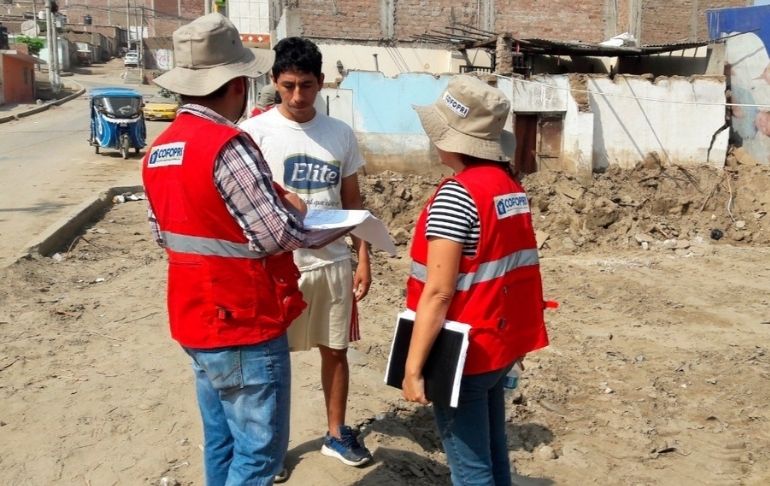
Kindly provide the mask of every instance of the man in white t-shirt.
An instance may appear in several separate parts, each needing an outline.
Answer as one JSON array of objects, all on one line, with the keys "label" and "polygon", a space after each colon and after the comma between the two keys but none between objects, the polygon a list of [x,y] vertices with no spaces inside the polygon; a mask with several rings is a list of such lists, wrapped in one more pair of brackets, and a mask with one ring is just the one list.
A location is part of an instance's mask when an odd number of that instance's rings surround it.
[{"label": "man in white t-shirt", "polygon": [[[276,56],[272,71],[274,84],[282,102],[273,109],[243,122],[240,127],[250,134],[260,148],[273,173],[273,179],[287,189],[298,194],[311,209],[362,209],[362,203],[356,171],[364,164],[354,133],[347,124],[315,111],[314,101],[323,85],[322,56],[316,45],[309,40],[293,37],[284,39],[275,46]],[[321,451],[325,455],[337,458],[347,465],[360,466],[371,461],[371,455],[345,421],[349,379],[347,352],[355,300],[360,300],[367,294],[371,281],[370,261],[366,242],[352,238],[358,262],[354,272],[351,263],[351,254],[343,238],[317,250],[295,250],[295,261],[302,274],[300,286],[308,306],[303,315],[293,322],[288,331],[290,350],[297,351],[318,347],[321,355],[321,376],[327,412],[328,428]]]}]

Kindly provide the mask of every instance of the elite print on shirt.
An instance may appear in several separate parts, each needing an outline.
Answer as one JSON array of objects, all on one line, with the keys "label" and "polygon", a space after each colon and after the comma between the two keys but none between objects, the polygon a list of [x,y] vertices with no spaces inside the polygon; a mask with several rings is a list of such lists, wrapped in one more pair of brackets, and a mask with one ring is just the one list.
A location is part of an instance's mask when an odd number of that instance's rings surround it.
[{"label": "elite print on shirt", "polygon": [[335,188],[340,184],[340,163],[336,161],[327,162],[305,154],[294,154],[285,159],[284,164],[283,183],[284,187],[299,194],[309,194],[324,191]]}]

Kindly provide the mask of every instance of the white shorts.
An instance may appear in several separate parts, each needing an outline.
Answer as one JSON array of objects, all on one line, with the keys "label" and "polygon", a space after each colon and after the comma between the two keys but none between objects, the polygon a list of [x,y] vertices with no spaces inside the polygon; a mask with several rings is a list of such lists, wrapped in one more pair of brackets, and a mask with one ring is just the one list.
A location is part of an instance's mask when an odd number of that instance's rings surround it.
[{"label": "white shorts", "polygon": [[321,345],[334,349],[347,349],[349,343],[350,327],[353,303],[353,277],[351,260],[348,259],[326,265],[322,267],[302,272],[299,284],[304,300],[308,305],[304,312],[291,324],[288,330],[289,347],[291,351],[303,351]]}]

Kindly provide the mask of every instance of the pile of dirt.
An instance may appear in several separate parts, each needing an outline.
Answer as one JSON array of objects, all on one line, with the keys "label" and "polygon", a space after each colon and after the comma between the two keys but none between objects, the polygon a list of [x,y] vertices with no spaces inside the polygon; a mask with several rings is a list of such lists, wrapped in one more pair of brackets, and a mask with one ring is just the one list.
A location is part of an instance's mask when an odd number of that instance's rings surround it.
[{"label": "pile of dirt", "polygon": [[[569,254],[600,247],[658,249],[686,254],[698,247],[721,241],[736,245],[767,245],[770,241],[767,212],[770,207],[770,166],[740,165],[732,158],[723,170],[705,166],[694,167],[666,166],[653,154],[630,171],[613,167],[586,180],[560,172],[545,171],[529,175],[522,181],[531,200],[534,223],[542,250]],[[438,173],[426,176],[385,172],[361,178],[361,183],[366,207],[386,223],[398,245],[407,243],[418,215],[426,200],[433,192],[441,177]]]}]

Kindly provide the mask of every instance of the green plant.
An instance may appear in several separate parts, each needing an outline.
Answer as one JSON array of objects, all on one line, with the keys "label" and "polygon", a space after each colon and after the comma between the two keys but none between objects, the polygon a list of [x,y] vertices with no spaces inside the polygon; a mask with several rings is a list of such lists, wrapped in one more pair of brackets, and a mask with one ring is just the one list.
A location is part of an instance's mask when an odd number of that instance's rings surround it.
[{"label": "green plant", "polygon": [[42,39],[36,37],[22,36],[16,36],[15,41],[19,43],[27,44],[30,54],[35,55],[39,54],[40,50],[44,47],[44,43]]}]

